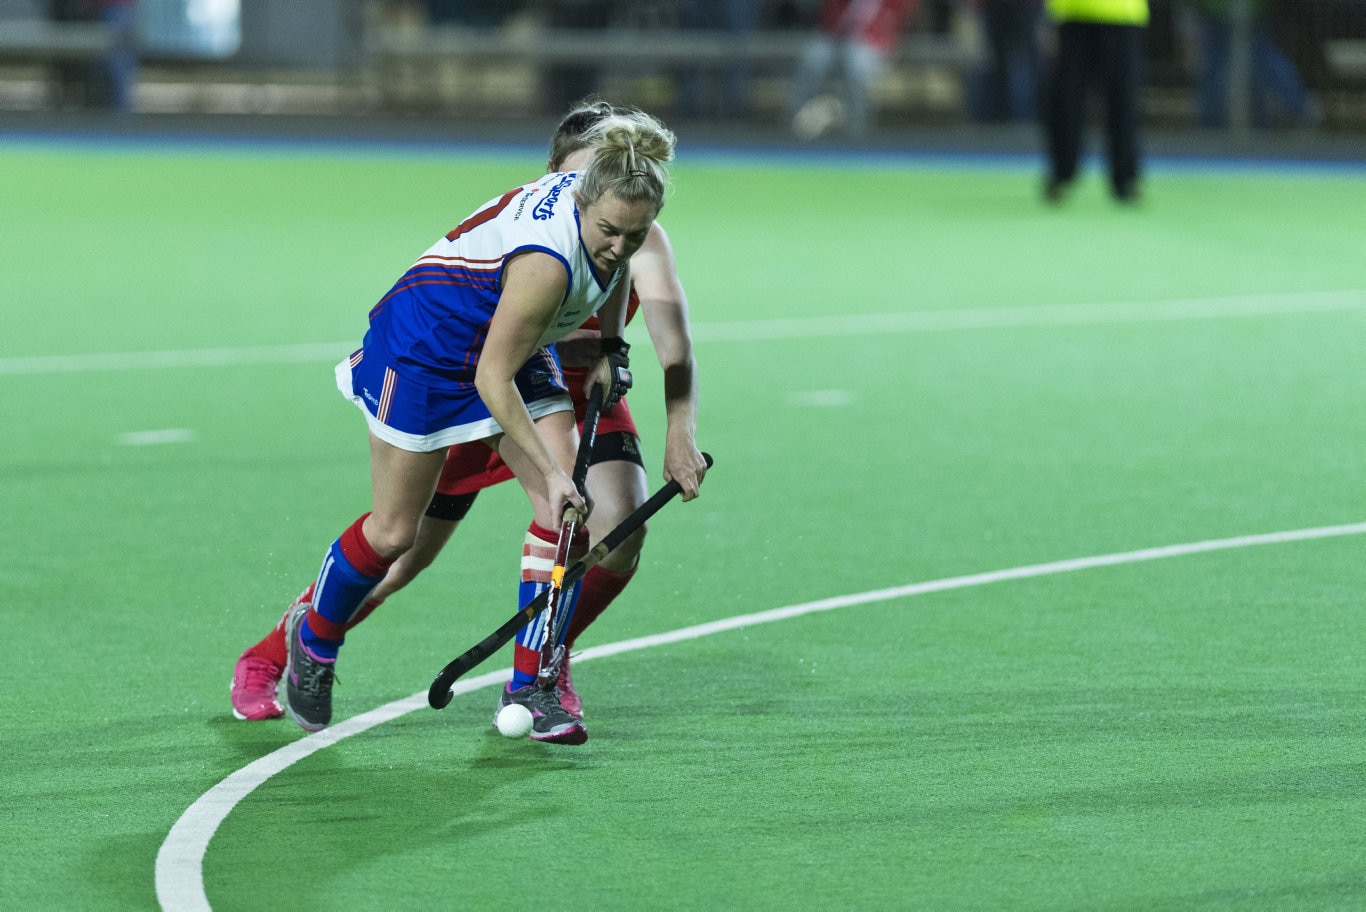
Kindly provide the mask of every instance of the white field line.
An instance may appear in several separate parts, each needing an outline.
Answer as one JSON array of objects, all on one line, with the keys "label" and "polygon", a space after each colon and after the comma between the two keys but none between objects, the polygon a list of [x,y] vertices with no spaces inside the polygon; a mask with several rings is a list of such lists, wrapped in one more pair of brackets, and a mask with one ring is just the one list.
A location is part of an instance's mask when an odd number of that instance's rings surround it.
[{"label": "white field line", "polygon": [[1050,326],[1069,326],[1181,321],[1333,312],[1366,309],[1366,290],[1256,295],[1097,304],[1017,306],[898,312],[849,316],[829,316],[701,324],[693,329],[694,339],[707,342],[753,341],[857,335],[982,330]]},{"label": "white field line", "polygon": [[117,439],[120,444],[131,446],[143,446],[169,444],[191,442],[194,438],[194,431],[187,429],[174,428],[156,430],[129,432],[121,434]]},{"label": "white field line", "polygon": [[[715,343],[803,338],[1002,329],[1042,326],[1072,326],[1216,319],[1338,312],[1366,309],[1366,289],[1155,301],[975,308],[747,321],[696,323],[691,330],[695,341]],[[0,358],[0,375],[41,374],[298,363],[336,362],[359,346],[359,338],[350,341],[283,345]]]},{"label": "white field line", "polygon": [[[202,864],[209,842],[223,820],[241,800],[274,775],[319,750],[428,705],[425,690],[347,720],[278,749],[228,776],[195,801],[173,826],[160,849],[155,864],[155,884],[159,905],[168,912],[200,912],[211,909],[204,890]],[[576,662],[680,642],[744,627],[794,618],[808,614],[929,593],[1110,566],[1261,545],[1269,545],[1366,533],[1366,522],[1235,537],[1059,561],[948,578],[815,601],[697,625],[669,632],[589,648],[575,654]],[[451,690],[456,696],[501,683],[507,678],[503,670],[456,682]]]},{"label": "white field line", "polygon": [[359,339],[347,342],[173,350],[0,358],[0,374],[52,374],[103,371],[230,366],[282,363],[338,362],[357,348]]}]

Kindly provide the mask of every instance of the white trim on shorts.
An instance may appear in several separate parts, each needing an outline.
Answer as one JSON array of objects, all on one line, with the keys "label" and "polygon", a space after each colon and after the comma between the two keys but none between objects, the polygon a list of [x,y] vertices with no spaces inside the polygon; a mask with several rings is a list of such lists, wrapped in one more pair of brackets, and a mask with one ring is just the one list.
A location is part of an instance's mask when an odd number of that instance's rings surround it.
[{"label": "white trim on shorts", "polygon": [[[446,428],[428,435],[417,435],[397,430],[381,422],[370,410],[363,398],[355,394],[352,383],[352,365],[349,356],[335,367],[336,384],[341,393],[360,408],[372,435],[402,450],[421,453],[429,452],[453,445],[481,440],[503,433],[501,426],[491,417],[485,420]],[[573,410],[572,398],[566,393],[526,403],[527,409],[533,421],[554,413]]]}]

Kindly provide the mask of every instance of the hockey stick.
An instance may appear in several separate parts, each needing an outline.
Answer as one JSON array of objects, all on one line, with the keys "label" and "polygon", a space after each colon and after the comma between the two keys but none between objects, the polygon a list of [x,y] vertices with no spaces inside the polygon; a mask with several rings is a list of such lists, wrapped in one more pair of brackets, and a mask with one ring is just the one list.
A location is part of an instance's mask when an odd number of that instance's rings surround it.
[{"label": "hockey stick", "polygon": [[[559,643],[559,635],[563,626],[562,603],[565,584],[564,575],[571,548],[581,517],[578,511],[572,507],[565,510],[558,537],[545,613],[544,629],[538,678],[542,681],[557,676],[563,648]],[[585,484],[596,438],[601,409],[602,389],[600,384],[595,384],[588,395],[584,420],[571,479],[580,496],[586,496]]]},{"label": "hockey stick", "polygon": [[[455,681],[488,658],[510,641],[525,624],[539,615],[545,608],[550,597],[550,589],[546,589],[490,635],[448,664],[435,678],[428,692],[429,704],[435,709],[442,709],[452,700],[450,689]],[[677,481],[669,481],[607,535],[583,558],[565,570],[563,581],[566,586],[581,578],[682,491]],[[707,466],[711,467],[714,461],[709,454],[703,453]]]}]

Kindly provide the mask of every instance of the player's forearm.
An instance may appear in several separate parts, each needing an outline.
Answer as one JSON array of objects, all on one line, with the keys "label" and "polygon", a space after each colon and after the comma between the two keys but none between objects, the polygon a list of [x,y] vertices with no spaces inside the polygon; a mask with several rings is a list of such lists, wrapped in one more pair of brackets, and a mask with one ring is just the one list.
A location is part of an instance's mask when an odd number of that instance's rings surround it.
[{"label": "player's forearm", "polygon": [[609,298],[599,310],[597,315],[600,332],[603,337],[622,337],[626,323],[627,302],[630,288],[630,274],[629,265],[623,268],[624,273],[618,281],[618,285]]},{"label": "player's forearm", "polygon": [[698,395],[695,360],[689,355],[686,359],[663,365],[663,384],[668,437],[672,439],[683,439],[690,444],[695,440],[697,421],[697,403]]},{"label": "player's forearm", "polygon": [[513,379],[486,375],[482,371],[476,373],[475,385],[489,412],[504,434],[515,443],[543,475],[549,475],[559,467],[537,431]]}]

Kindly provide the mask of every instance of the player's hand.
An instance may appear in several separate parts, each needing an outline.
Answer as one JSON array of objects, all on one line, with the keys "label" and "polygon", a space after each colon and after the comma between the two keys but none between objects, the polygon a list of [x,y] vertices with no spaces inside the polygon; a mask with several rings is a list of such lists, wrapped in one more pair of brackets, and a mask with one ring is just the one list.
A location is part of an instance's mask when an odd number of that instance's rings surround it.
[{"label": "player's hand", "polygon": [[679,440],[667,439],[666,444],[664,475],[665,481],[676,481],[681,489],[681,499],[686,502],[698,497],[707,469],[706,461],[692,440]]},{"label": "player's hand", "polygon": [[596,385],[600,385],[603,392],[602,410],[609,410],[621,399],[632,386],[632,377],[629,367],[629,346],[620,337],[600,339],[601,355],[587,385],[591,391]]},{"label": "player's hand", "polygon": [[582,496],[586,507],[586,512],[579,513],[579,519],[580,525],[587,522],[591,515],[595,507],[595,501],[590,491],[585,490]]},{"label": "player's hand", "polygon": [[547,489],[547,498],[552,514],[564,522],[568,510],[572,509],[576,511],[580,522],[586,520],[591,510],[589,502],[579,492],[568,474],[558,468],[546,477]]},{"label": "player's hand", "polygon": [[605,356],[599,359],[586,385],[589,390],[600,393],[600,405],[603,412],[609,411],[622,399],[633,384],[633,378],[629,368],[613,364],[612,360]]}]

